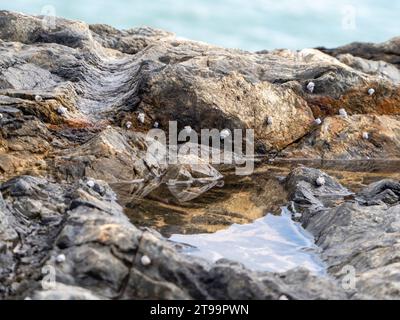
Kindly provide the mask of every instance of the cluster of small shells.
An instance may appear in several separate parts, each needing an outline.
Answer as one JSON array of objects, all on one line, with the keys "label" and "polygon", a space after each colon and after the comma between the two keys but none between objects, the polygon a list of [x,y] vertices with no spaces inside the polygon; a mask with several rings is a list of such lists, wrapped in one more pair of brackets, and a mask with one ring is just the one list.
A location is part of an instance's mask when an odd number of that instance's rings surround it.
[{"label": "cluster of small shells", "polygon": [[[307,86],[307,90],[311,93],[313,93],[315,88],[315,83],[313,82],[309,82]],[[342,109],[339,109],[339,115],[345,118],[349,117],[347,112],[344,108],[340,108]],[[362,134],[362,138],[365,140],[369,140],[370,136],[368,132],[363,132]],[[322,123],[322,119],[318,118],[314,120],[314,124],[319,125],[323,124]],[[375,89],[371,88],[368,90],[368,94],[371,96],[375,94]]]}]

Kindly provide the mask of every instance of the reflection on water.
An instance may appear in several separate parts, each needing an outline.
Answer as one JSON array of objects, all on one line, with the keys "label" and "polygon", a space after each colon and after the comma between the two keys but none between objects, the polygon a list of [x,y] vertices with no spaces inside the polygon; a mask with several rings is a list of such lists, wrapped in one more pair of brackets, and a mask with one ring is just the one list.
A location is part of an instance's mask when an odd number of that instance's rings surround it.
[{"label": "reflection on water", "polygon": [[227,229],[211,234],[185,235],[174,235],[169,239],[172,241],[188,244],[193,247],[185,246],[184,252],[188,254],[205,258],[211,261],[216,261],[220,259],[225,258],[242,263],[250,269],[262,271],[283,272],[298,267],[304,267],[316,274],[325,274],[325,267],[318,255],[318,249],[314,243],[314,238],[298,224],[292,221],[290,214],[285,208],[281,216],[268,215],[249,224],[243,225],[239,225],[235,224]]},{"label": "reflection on water", "polygon": [[352,172],[375,173],[387,173],[398,172],[400,168],[400,159],[355,159],[349,160],[337,159],[303,159],[299,158],[295,159],[289,158],[277,158],[267,161],[271,164],[292,168],[301,165],[316,168],[323,170],[339,170]]},{"label": "reflection on water", "polygon": [[129,183],[113,183],[112,188],[117,192],[120,202],[125,208],[125,212],[135,225],[154,228],[167,237],[173,234],[188,234],[211,233],[227,228],[233,224],[247,224],[264,216],[266,212],[278,215],[281,207],[288,204],[284,183],[284,179],[294,167],[302,165],[321,169],[338,180],[342,184],[352,192],[357,192],[371,183],[384,179],[400,180],[400,160],[340,160],[302,159],[276,159],[271,163],[261,158],[252,176],[236,176],[233,171],[225,170],[221,174],[193,175],[193,169],[190,175],[180,167],[176,167],[177,170],[170,170],[168,175],[152,181],[148,181],[137,184]]}]

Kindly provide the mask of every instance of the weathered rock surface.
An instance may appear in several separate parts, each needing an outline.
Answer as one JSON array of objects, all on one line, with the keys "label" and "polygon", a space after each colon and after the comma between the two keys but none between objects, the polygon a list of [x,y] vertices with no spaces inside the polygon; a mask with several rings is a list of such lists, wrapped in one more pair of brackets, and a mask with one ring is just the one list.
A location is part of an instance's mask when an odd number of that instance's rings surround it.
[{"label": "weathered rock surface", "polygon": [[[283,153],[294,158],[321,158],[327,160],[345,160],[368,159],[397,159],[400,152],[400,136],[398,135],[400,128],[399,115],[384,115],[380,116],[374,115],[353,115],[348,117],[336,116],[327,118],[321,126],[311,133],[300,142],[289,147]],[[368,139],[364,138],[367,133]]]},{"label": "weathered rock surface", "polygon": [[366,59],[376,61],[384,61],[393,65],[399,68],[400,62],[400,38],[396,37],[386,42],[380,44],[366,43],[361,43],[357,42],[334,49],[329,49],[321,48],[321,50],[335,56],[342,54],[350,54],[356,57],[360,57]]},{"label": "weathered rock surface", "polygon": [[[314,131],[314,118],[329,118],[337,113],[340,108],[345,108],[350,115],[374,114],[378,117],[399,114],[400,93],[397,84],[398,76],[392,69],[382,70],[382,66],[373,67],[357,66],[342,59],[338,60],[315,49],[309,49],[296,52],[285,50],[255,53],[225,49],[201,43],[176,39],[172,34],[147,28],[143,28],[120,31],[104,25],[93,25],[57,18],[53,26],[47,26],[42,17],[35,17],[2,11],[0,15],[1,62],[0,85],[1,105],[17,109],[24,115],[35,116],[53,130],[50,139],[55,135],[70,139],[55,145],[68,150],[75,142],[82,142],[85,136],[104,130],[107,124],[122,126],[131,121],[131,130],[144,131],[152,127],[155,122],[159,123],[160,128],[167,129],[169,120],[177,120],[179,128],[190,126],[197,131],[203,128],[216,129],[254,128],[258,151],[272,153],[283,150]],[[349,143],[347,153],[355,157],[363,155]],[[141,111],[146,115],[144,123],[138,122],[138,115]],[[312,93],[307,90],[307,86],[311,81],[316,85]],[[368,88],[374,88],[376,92],[372,97],[367,94]],[[38,159],[48,156],[38,151]],[[28,163],[25,167],[34,168],[36,163]],[[395,41],[387,47],[397,47]],[[381,74],[390,72],[383,80]],[[379,151],[373,150],[375,157]],[[76,137],[78,129],[80,140]]]},{"label": "weathered rock surface", "polygon": [[[282,274],[253,272],[236,263],[224,260],[213,264],[183,255],[155,230],[135,227],[131,222],[147,214],[169,214],[177,203],[196,199],[210,189],[221,185],[223,166],[218,167],[196,160],[168,166],[149,150],[153,141],[145,133],[157,123],[160,129],[168,130],[168,121],[177,120],[179,129],[189,126],[198,132],[202,129],[255,129],[257,153],[293,158],[326,159],[400,159],[400,131],[399,40],[394,39],[382,45],[356,44],[333,50],[308,49],[296,52],[285,50],[253,53],[223,48],[177,38],[168,32],[146,28],[121,31],[105,25],[91,25],[59,18],[49,25],[44,18],[0,11],[0,179],[3,183],[0,187],[0,298],[71,299],[278,299],[283,295],[291,299],[302,299],[399,298],[398,267],[398,221],[400,189],[397,181],[386,180],[372,185],[355,195],[327,175],[314,169],[297,168],[287,177],[285,186],[256,177],[236,180],[228,188],[231,198],[217,206],[213,195],[208,199],[201,198],[193,205],[201,209],[208,200],[206,215],[200,209],[189,223],[227,225],[233,222],[248,222],[265,211],[267,202],[278,208],[288,192],[291,208],[302,212],[301,222],[316,238],[331,277],[315,277],[305,270],[295,270]],[[340,280],[346,265],[353,266],[357,273],[357,290],[345,291]],[[149,206],[141,211],[134,201],[148,195],[165,203],[160,207]],[[47,279],[44,269],[55,272],[56,284],[43,290],[41,282]],[[247,183],[260,194],[254,195],[242,191]],[[181,205],[179,215],[184,216],[189,207]],[[338,115],[339,109],[346,109],[347,117]],[[242,205],[255,199],[261,204]],[[172,194],[176,198],[173,202],[166,199]],[[314,82],[314,90],[308,90],[310,82]]]},{"label": "weathered rock surface", "polygon": [[[322,256],[328,266],[328,272],[336,278],[344,278],[347,274],[346,267],[354,268],[356,278],[353,298],[360,299],[399,299],[400,280],[398,276],[399,265],[398,260],[400,205],[399,197],[400,193],[400,185],[399,181],[384,180],[371,185],[352,197],[349,197],[349,192],[332,178],[318,170],[306,168],[298,168],[291,173],[287,179],[287,186],[290,191],[290,197],[294,203],[294,208],[302,212],[301,221],[306,229],[312,233],[317,239],[316,243],[322,250]],[[315,183],[315,178],[323,175],[327,184],[319,188]]]},{"label": "weathered rock surface", "polygon": [[[4,196],[0,203],[4,217],[0,220],[1,242],[1,297],[48,299],[221,299],[278,299],[283,295],[291,299],[318,299],[347,298],[346,294],[331,279],[312,276],[305,270],[296,270],[281,274],[253,272],[236,263],[222,260],[215,264],[187,257],[177,252],[175,248],[159,235],[146,229],[142,230],[133,226],[122,212],[122,208],[116,202],[116,196],[107,185],[98,180],[92,189],[82,182],[63,188],[40,179],[26,176],[14,179],[2,185],[1,189]],[[41,288],[41,271],[43,267],[52,268],[57,283],[45,290]],[[41,213],[35,214],[33,208],[41,208]],[[66,258],[58,260],[60,255]]]}]

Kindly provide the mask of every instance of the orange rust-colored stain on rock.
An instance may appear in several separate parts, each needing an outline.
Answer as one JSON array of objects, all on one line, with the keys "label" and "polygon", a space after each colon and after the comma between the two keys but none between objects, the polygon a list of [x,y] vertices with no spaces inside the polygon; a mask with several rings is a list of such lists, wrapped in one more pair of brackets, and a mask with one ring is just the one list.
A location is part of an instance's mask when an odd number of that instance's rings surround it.
[{"label": "orange rust-colored stain on rock", "polygon": [[[355,88],[348,91],[338,99],[335,99],[329,96],[309,96],[305,98],[312,110],[315,117],[323,117],[337,115],[340,109],[345,108],[349,115],[360,114],[394,115],[400,115],[400,87],[396,87],[385,84],[378,84],[374,83],[364,87]],[[368,94],[368,88],[374,88],[376,92],[372,95]]]},{"label": "orange rust-colored stain on rock", "polygon": [[61,131],[67,129],[89,129],[93,130],[100,129],[108,124],[104,123],[104,124],[100,123],[94,124],[86,120],[82,119],[66,119],[63,124],[48,124],[48,128],[51,130],[56,131]]}]

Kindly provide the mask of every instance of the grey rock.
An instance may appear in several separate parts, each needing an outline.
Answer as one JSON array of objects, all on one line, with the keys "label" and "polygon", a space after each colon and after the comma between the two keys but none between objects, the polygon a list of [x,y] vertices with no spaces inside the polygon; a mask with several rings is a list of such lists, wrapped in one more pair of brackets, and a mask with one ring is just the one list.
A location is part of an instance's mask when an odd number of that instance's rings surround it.
[{"label": "grey rock", "polygon": [[330,49],[320,48],[321,50],[334,56],[341,54],[350,54],[356,57],[360,57],[366,59],[376,61],[385,61],[398,67],[399,67],[400,63],[400,37],[396,37],[392,39],[383,43],[378,44],[368,43],[363,43],[357,42],[334,49]]},{"label": "grey rock", "polygon": [[[197,182],[181,188],[171,187],[169,191],[182,201],[191,200],[218,184],[222,178],[219,170],[205,163],[167,166],[148,150],[152,141],[144,134],[157,122],[164,130],[170,120],[177,120],[179,129],[189,126],[198,132],[203,128],[232,129],[255,128],[257,152],[320,159],[352,159],[371,157],[400,158],[399,120],[400,92],[396,83],[398,75],[392,66],[399,66],[398,38],[380,45],[356,44],[332,50],[280,50],[256,53],[222,48],[188,40],[179,40],[171,33],[147,28],[120,31],[105,25],[96,25],[56,18],[54,28],[44,25],[42,18],[0,10],[0,169],[2,183],[0,190],[0,298],[72,299],[278,299],[283,296],[289,299],[395,299],[399,297],[398,261],[399,207],[400,192],[398,182],[386,180],[372,185],[355,195],[320,170],[304,168],[295,169],[285,181],[292,209],[303,224],[315,237],[328,267],[329,277],[315,277],[305,270],[293,270],[283,274],[252,271],[235,262],[223,260],[214,264],[179,253],[173,245],[154,230],[140,229],[131,224],[120,203],[133,196],[144,197],[171,179]],[[347,293],[341,285],[346,265],[356,268],[357,289]],[[41,285],[44,266],[55,268],[56,285],[46,291]],[[340,107],[348,111],[349,117],[336,117]],[[362,140],[362,131],[371,133],[369,140]],[[314,90],[308,92],[307,85],[311,82],[315,84]],[[323,177],[325,184],[316,185],[318,177]],[[65,256],[63,263],[56,263],[59,255]],[[368,95],[368,88],[374,88],[374,95]],[[315,119],[321,119],[321,125],[316,128]],[[145,255],[151,263],[141,263]]]},{"label": "grey rock", "polygon": [[359,57],[355,57],[350,54],[344,54],[337,56],[338,60],[353,68],[361,71],[368,74],[375,75],[379,76],[392,82],[397,85],[400,84],[400,70],[395,66],[389,63],[382,61],[376,61],[364,59]]},{"label": "grey rock", "polygon": [[[24,221],[29,219],[30,223],[25,226],[25,233],[19,232],[24,241],[17,255],[15,250],[5,249],[12,261],[2,259],[1,274],[6,273],[10,280],[1,283],[5,288],[2,297],[32,297],[36,299],[203,299],[278,299],[283,294],[294,299],[347,298],[346,294],[330,279],[318,279],[304,270],[297,270],[284,274],[275,274],[264,272],[253,272],[234,262],[222,261],[213,264],[181,254],[165,239],[156,233],[138,229],[131,224],[116,201],[116,196],[106,184],[101,185],[105,189],[101,194],[88,187],[83,181],[67,188],[30,177],[24,177],[9,181],[1,186],[6,203],[10,208],[8,215],[13,218],[19,216],[19,209],[12,204],[22,202],[29,196],[31,200],[38,200],[44,208],[52,208],[53,216],[63,218],[52,222],[51,226],[42,224],[41,218],[26,217]],[[44,265],[54,268],[56,281],[53,287],[44,289],[40,287],[41,269]],[[66,204],[60,214],[53,206],[53,202],[61,202],[62,198]],[[66,256],[64,263],[57,263],[56,257],[61,254]],[[142,264],[141,259],[144,255],[150,258],[151,264]],[[16,265],[12,260],[29,258],[25,263]],[[15,221],[14,228],[21,228],[25,225],[20,221]],[[14,285],[17,274],[19,279],[18,286]],[[2,221],[3,228],[10,228]],[[305,290],[299,290],[300,284]]]},{"label": "grey rock", "polygon": [[356,286],[352,296],[357,299],[399,299],[399,279],[396,275],[398,268],[398,243],[400,222],[399,217],[400,204],[398,196],[399,190],[399,184],[394,181],[385,180],[371,185],[352,197],[343,197],[345,189],[328,177],[327,181],[330,187],[324,191],[324,196],[336,201],[320,201],[319,189],[312,186],[309,182],[317,174],[323,174],[319,170],[301,168],[293,171],[289,177],[287,184],[292,189],[291,198],[297,206],[302,208],[304,214],[301,220],[305,228],[316,237],[316,243],[322,250],[322,256],[328,267],[328,272],[337,279],[342,279],[346,276],[345,267],[353,267],[356,273]]},{"label": "grey rock", "polygon": [[[199,132],[201,128],[234,129],[254,128],[259,150],[273,153],[285,148],[313,131],[314,109],[320,103],[314,99],[327,98],[337,99],[353,90],[362,90],[368,82],[378,82],[386,90],[392,90],[391,83],[351,67],[317,50],[308,49],[297,52],[286,50],[257,53],[225,49],[197,42],[176,39],[173,35],[162,31],[144,28],[121,31],[105,25],[88,25],[84,23],[59,18],[55,19],[56,28],[45,28],[40,18],[4,11],[0,11],[0,33],[2,54],[0,88],[14,91],[11,96],[26,100],[31,98],[26,94],[32,92],[43,97],[40,115],[45,122],[69,123],[79,121],[85,128],[112,119],[115,124],[122,125],[131,122],[133,128],[150,129],[156,121],[165,129],[169,120],[177,120],[179,127],[190,126]],[[315,83],[315,89],[312,94],[305,90],[309,82]],[[146,121],[142,124],[136,117],[142,112],[146,114]],[[69,110],[64,116],[56,112],[60,107]],[[36,108],[32,105],[24,110],[32,113]],[[273,124],[268,124],[268,120],[273,115]]]}]

